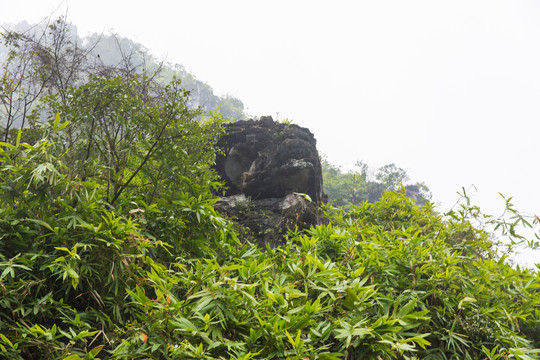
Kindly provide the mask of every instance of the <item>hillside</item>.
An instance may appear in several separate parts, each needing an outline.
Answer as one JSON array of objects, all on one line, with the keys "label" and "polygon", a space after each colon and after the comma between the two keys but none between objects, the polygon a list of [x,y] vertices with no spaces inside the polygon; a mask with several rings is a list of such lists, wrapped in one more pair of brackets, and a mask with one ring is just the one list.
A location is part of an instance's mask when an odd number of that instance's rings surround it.
[{"label": "hillside", "polygon": [[[0,356],[9,359],[515,359],[540,359],[540,272],[511,266],[505,259],[520,245],[537,246],[537,242],[520,236],[520,226],[529,227],[539,220],[522,215],[507,200],[507,214],[499,219],[482,214],[463,192],[463,202],[448,214],[440,214],[427,202],[423,207],[400,192],[386,191],[378,201],[353,203],[345,209],[317,203],[326,221],[306,229],[289,229],[279,247],[257,247],[245,228],[214,210],[217,195],[225,189],[213,169],[219,140],[225,129],[221,113],[193,108],[192,95],[179,79],[163,80],[151,69],[127,63],[111,65],[93,55],[92,50],[72,46],[67,25],[61,19],[46,29],[51,43],[8,31],[1,34],[11,52],[3,61],[0,94],[5,109],[0,158]],[[503,248],[502,235],[510,242]]]},{"label": "hillside", "polygon": [[[145,73],[163,83],[167,83],[175,78],[180,80],[184,88],[190,91],[190,96],[188,102],[190,108],[202,108],[204,114],[208,115],[209,111],[219,108],[223,118],[234,121],[247,118],[242,101],[229,95],[215,95],[211,86],[199,80],[181,65],[158,60],[142,45],[113,33],[107,34],[95,34],[82,38],[77,35],[77,27],[71,24],[65,24],[61,18],[59,23],[48,26],[66,26],[61,35],[63,39],[52,39],[53,33],[47,33],[47,24],[31,25],[25,22],[10,27],[6,30],[5,34],[12,30],[24,36],[27,48],[23,50],[31,59],[31,53],[41,47],[50,47],[60,40],[64,41],[62,53],[52,53],[52,58],[65,61],[62,65],[64,71],[72,72],[69,82],[59,86],[69,86],[78,84],[90,74],[97,73],[108,76],[119,71]],[[15,44],[9,42],[0,44],[0,60],[5,62],[9,55],[9,48]],[[20,119],[24,115],[11,109],[12,116],[16,118],[15,123],[20,124]],[[27,75],[15,71],[11,74],[15,79],[22,80]],[[4,106],[4,111],[9,118],[9,107]],[[43,90],[42,86],[37,85],[42,89],[33,89],[36,91]],[[15,90],[25,93],[23,88]],[[66,46],[68,41],[73,47]],[[38,96],[33,102],[40,100]],[[26,112],[30,111],[27,105]]]}]

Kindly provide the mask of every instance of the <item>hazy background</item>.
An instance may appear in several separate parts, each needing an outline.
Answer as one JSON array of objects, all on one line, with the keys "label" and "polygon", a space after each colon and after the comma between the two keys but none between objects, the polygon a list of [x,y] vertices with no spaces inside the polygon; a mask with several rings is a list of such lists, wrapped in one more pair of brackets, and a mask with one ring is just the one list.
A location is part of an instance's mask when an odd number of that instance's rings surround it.
[{"label": "hazy background", "polygon": [[[67,20],[77,26],[80,36],[112,31],[142,44],[158,57],[183,65],[199,79],[211,85],[218,94],[230,94],[242,99],[250,114],[287,118],[310,129],[318,140],[318,149],[333,163],[351,168],[357,160],[364,160],[374,168],[392,162],[406,170],[413,181],[424,181],[432,191],[441,211],[448,211],[458,199],[456,192],[463,187],[470,189],[473,201],[488,213],[499,214],[505,206],[498,193],[513,197],[518,208],[531,214],[540,214],[540,125],[540,3],[534,0],[372,1],[239,1],[235,0],[151,1],[120,1],[0,0],[0,23],[38,22],[52,13],[54,18],[67,13]],[[522,263],[540,262],[540,254],[529,252],[519,258]]]}]

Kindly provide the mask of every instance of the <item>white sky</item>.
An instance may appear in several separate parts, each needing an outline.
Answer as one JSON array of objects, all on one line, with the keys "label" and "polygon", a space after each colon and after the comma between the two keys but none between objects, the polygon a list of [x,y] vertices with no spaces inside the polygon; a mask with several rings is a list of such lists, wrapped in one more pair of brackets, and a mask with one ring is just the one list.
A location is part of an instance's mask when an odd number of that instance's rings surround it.
[{"label": "white sky", "polygon": [[[413,181],[424,181],[430,188],[442,211],[448,211],[458,198],[456,192],[473,184],[477,189],[472,198],[486,213],[499,214],[504,204],[498,193],[513,197],[517,207],[525,212],[540,214],[540,5],[536,0],[452,0],[309,1],[197,0],[188,1],[158,0],[150,1],[0,0],[0,23],[37,22],[55,11],[54,18],[67,12],[69,21],[78,27],[80,36],[113,30],[144,45],[156,56],[183,65],[199,79],[211,85],[218,94],[229,93],[241,99],[252,114],[286,117],[310,129],[318,140],[318,149],[332,162],[350,168],[358,160],[364,160],[375,168],[391,162],[407,170]],[[540,254],[525,254],[523,262],[540,262]]]}]

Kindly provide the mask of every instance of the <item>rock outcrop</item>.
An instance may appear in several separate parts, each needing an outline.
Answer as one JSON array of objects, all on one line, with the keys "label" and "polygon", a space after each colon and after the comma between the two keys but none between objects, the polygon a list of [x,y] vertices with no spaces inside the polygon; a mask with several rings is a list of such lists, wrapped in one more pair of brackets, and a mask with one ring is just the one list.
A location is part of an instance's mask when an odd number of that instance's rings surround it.
[{"label": "rock outcrop", "polygon": [[216,203],[216,209],[236,218],[262,244],[278,245],[282,234],[288,228],[306,228],[318,222],[318,205],[323,197],[322,171],[314,136],[308,129],[295,125],[274,122],[271,117],[264,117],[259,121],[250,120],[227,124],[226,134],[221,137],[217,145],[224,152],[216,157],[216,170],[227,185],[226,196]]}]

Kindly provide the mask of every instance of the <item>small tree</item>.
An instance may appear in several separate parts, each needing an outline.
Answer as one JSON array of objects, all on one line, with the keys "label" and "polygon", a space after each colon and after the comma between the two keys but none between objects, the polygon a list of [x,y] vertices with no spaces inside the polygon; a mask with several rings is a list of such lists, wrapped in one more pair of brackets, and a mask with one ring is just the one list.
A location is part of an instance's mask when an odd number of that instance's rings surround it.
[{"label": "small tree", "polygon": [[383,184],[388,190],[395,191],[399,190],[402,184],[409,180],[409,178],[406,171],[392,163],[384,166],[380,167],[376,175],[376,179]]}]

